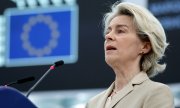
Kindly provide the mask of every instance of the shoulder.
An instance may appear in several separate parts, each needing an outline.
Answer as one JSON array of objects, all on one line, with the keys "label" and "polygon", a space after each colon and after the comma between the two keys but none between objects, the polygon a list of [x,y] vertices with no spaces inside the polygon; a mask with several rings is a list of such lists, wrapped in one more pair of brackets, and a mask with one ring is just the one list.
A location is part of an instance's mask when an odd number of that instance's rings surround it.
[{"label": "shoulder", "polygon": [[149,94],[157,93],[171,95],[172,97],[172,94],[170,88],[165,84],[157,82],[151,81],[153,80],[148,80],[146,84],[146,86],[148,86],[149,91],[152,91],[148,93],[151,93]]},{"label": "shoulder", "polygon": [[93,100],[99,99],[100,98],[105,95],[105,94],[107,90],[105,90],[101,92],[96,95],[90,99],[90,101]]},{"label": "shoulder", "polygon": [[86,103],[86,108],[98,108],[102,107],[103,103],[104,105],[107,98],[111,92],[114,86],[114,82],[113,82],[108,89],[105,90],[95,96],[89,100],[87,104]]},{"label": "shoulder", "polygon": [[[146,83],[146,85],[148,89],[148,90],[145,100],[145,104],[143,105],[147,106],[151,106],[150,108],[157,108],[155,107],[162,108],[173,108],[173,104],[174,104],[173,102],[174,98],[169,87],[166,85],[162,83],[156,82],[149,80]],[[150,107],[146,107],[148,108]]]},{"label": "shoulder", "polygon": [[89,102],[98,102],[108,97],[112,90],[114,86],[114,82],[109,86],[110,87],[96,95],[92,98],[91,98]]},{"label": "shoulder", "polygon": [[97,108],[98,104],[103,103],[101,101],[103,100],[103,96],[104,96],[107,90],[103,91],[100,93],[91,98],[86,105],[86,108]]}]

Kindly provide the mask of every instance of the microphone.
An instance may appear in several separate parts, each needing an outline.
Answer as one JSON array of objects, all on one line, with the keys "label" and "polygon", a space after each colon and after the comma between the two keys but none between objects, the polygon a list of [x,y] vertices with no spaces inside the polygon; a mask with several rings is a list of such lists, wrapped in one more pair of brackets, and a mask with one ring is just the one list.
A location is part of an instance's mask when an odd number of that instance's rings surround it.
[{"label": "microphone", "polygon": [[61,66],[65,63],[63,62],[65,61],[61,60],[56,62],[51,66],[50,67],[40,79],[29,89],[26,95],[27,98],[30,94],[41,81],[49,74],[47,73],[51,73],[49,72],[59,66]]},{"label": "microphone", "polygon": [[5,86],[9,86],[15,84],[20,84],[24,83],[35,80],[36,79],[32,76],[30,77],[29,77],[17,80],[18,81],[11,82],[5,85]]}]

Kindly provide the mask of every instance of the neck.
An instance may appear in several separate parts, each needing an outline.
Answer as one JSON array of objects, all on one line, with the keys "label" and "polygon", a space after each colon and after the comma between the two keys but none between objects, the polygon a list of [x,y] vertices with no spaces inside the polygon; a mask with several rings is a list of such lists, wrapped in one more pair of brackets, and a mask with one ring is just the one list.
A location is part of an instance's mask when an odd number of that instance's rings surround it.
[{"label": "neck", "polygon": [[140,71],[139,63],[130,63],[127,65],[122,64],[118,64],[118,65],[113,67],[113,69],[116,75],[115,80],[115,88],[114,88],[116,92],[119,91],[131,81],[135,75],[137,75]]}]

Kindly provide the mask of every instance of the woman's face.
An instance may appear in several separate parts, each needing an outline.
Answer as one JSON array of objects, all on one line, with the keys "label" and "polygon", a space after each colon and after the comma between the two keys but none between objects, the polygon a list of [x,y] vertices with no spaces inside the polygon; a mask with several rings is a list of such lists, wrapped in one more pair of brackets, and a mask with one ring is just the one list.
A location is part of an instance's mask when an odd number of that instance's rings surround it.
[{"label": "woman's face", "polygon": [[136,28],[134,27],[132,17],[124,15],[120,15],[115,17],[114,17],[109,24],[106,32],[105,39],[104,47],[105,53],[105,59],[108,64],[119,63],[128,63],[133,62],[139,58],[139,54],[141,51],[141,50],[143,43],[138,37],[136,33]]}]

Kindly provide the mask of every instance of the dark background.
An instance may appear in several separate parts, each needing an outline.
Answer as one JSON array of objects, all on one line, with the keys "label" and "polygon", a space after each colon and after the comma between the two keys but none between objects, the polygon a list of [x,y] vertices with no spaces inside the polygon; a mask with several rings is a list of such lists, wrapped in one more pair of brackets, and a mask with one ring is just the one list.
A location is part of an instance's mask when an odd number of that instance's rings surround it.
[{"label": "dark background", "polygon": [[[102,18],[103,18],[103,14],[109,10],[110,4],[114,3],[117,0],[76,0],[79,7],[79,42],[78,59],[77,63],[73,64],[67,64],[63,66],[58,68],[50,73],[40,84],[35,90],[53,90],[76,89],[80,89],[101,88],[108,87],[114,79],[114,74],[111,68],[106,64],[104,60],[103,43],[104,42],[103,33],[101,22]],[[0,85],[3,85],[9,82],[29,76],[35,76],[36,80],[32,82],[24,84],[17,85],[12,86],[22,91],[26,91],[43,75],[50,65],[43,65],[39,66],[14,67],[7,68],[3,67],[0,68]],[[172,32],[168,32],[168,35],[173,35],[167,37],[171,45],[166,53],[166,56],[163,61],[167,62],[167,67],[166,72],[157,76],[152,80],[158,81],[164,83],[173,83],[180,82],[180,77],[179,79],[180,74],[178,71],[178,66],[180,58],[179,56],[180,54],[179,47],[178,49],[180,37],[176,36],[179,34]],[[15,3],[14,3],[9,0],[1,0],[0,7],[0,14],[2,15],[4,10],[11,7],[16,7]]]}]

